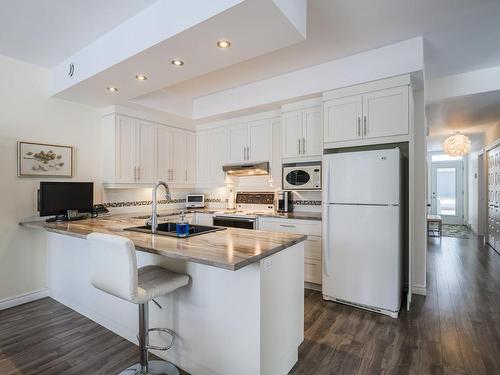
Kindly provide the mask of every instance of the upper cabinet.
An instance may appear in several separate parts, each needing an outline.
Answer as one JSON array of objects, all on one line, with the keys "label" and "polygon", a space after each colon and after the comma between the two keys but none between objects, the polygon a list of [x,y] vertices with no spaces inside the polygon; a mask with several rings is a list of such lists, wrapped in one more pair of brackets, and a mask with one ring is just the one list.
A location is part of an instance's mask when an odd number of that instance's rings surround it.
[{"label": "upper cabinet", "polygon": [[222,167],[227,163],[228,155],[227,157],[228,147],[227,148],[228,131],[224,128],[216,128],[218,129],[205,130],[197,133],[196,147],[197,163],[197,184],[205,186],[223,186],[224,184],[225,176]]},{"label": "upper cabinet", "polygon": [[321,106],[313,106],[313,107],[288,111],[284,111],[282,115],[282,157],[298,159],[302,158],[321,157],[322,153],[322,137],[321,114]]},{"label": "upper cabinet", "polygon": [[[324,95],[323,113],[324,123],[323,135],[325,148],[332,147],[345,147],[369,144],[408,141],[410,121],[410,98],[409,93],[410,87],[403,76],[395,78],[333,91]],[[399,83],[407,83],[392,87],[387,87]]]},{"label": "upper cabinet", "polygon": [[151,184],[160,179],[175,185],[195,185],[195,159],[195,136],[194,132],[170,127],[117,114],[110,114],[103,118],[103,125],[104,139],[108,140],[104,147],[104,170],[103,175],[105,183],[114,184]]},{"label": "upper cabinet", "polygon": [[259,120],[241,124],[228,126],[227,133],[228,163],[238,163],[262,161],[269,161],[271,157],[271,136],[272,128],[269,120]]},{"label": "upper cabinet", "polygon": [[195,185],[195,179],[196,163],[195,154],[195,136],[193,132],[175,128],[171,128],[163,126],[159,126],[157,131],[158,157],[158,179],[177,185]]}]

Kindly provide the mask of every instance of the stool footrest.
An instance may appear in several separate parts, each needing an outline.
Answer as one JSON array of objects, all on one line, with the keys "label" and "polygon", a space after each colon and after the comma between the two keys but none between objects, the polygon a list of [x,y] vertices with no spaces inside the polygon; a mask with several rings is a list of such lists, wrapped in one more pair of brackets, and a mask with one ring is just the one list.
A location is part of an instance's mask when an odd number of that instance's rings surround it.
[{"label": "stool footrest", "polygon": [[169,345],[165,346],[163,346],[147,345],[147,349],[150,350],[148,349],[163,351],[169,350],[174,344],[176,335],[175,332],[169,329],[165,328],[151,328],[147,330],[147,335],[148,337],[150,332],[163,332],[169,334],[171,337],[171,341]]}]

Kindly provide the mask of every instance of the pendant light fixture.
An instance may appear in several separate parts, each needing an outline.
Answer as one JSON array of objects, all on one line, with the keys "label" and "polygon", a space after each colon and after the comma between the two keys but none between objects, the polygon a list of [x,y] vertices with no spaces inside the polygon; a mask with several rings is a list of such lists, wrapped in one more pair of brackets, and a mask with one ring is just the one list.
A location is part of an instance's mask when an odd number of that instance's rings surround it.
[{"label": "pendant light fixture", "polygon": [[462,156],[469,153],[471,147],[471,143],[470,139],[466,136],[460,133],[456,133],[445,140],[443,144],[443,149],[446,154],[453,157]]}]

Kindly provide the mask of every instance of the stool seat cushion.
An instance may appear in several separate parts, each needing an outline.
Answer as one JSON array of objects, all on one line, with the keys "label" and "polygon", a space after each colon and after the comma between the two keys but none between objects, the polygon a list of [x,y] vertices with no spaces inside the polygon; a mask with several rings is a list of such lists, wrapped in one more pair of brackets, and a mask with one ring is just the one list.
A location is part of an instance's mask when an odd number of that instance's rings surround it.
[{"label": "stool seat cushion", "polygon": [[138,304],[144,303],[162,295],[168,294],[181,287],[186,286],[189,282],[189,275],[181,274],[169,271],[159,266],[151,265],[146,266],[138,269],[138,292],[136,297],[131,300],[131,302]]}]

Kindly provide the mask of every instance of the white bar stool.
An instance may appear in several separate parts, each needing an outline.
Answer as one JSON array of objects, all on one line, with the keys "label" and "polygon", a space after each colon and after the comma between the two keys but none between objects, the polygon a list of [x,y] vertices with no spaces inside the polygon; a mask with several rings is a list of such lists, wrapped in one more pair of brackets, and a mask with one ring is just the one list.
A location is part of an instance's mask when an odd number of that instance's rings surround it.
[{"label": "white bar stool", "polygon": [[[87,237],[90,247],[90,263],[91,281],[93,286],[105,292],[139,306],[139,334],[140,362],[125,370],[120,374],[156,374],[179,375],[179,371],[172,363],[165,361],[148,361],[148,349],[167,350],[171,348],[175,339],[175,332],[164,328],[149,328],[149,319],[148,302],[159,296],[167,294],[189,284],[189,276],[172,272],[158,266],[153,265],[137,268],[136,250],[132,241],[124,237],[91,232]],[[159,331],[168,333],[172,338],[170,345],[163,347],[149,345],[148,334],[152,331]]]}]

